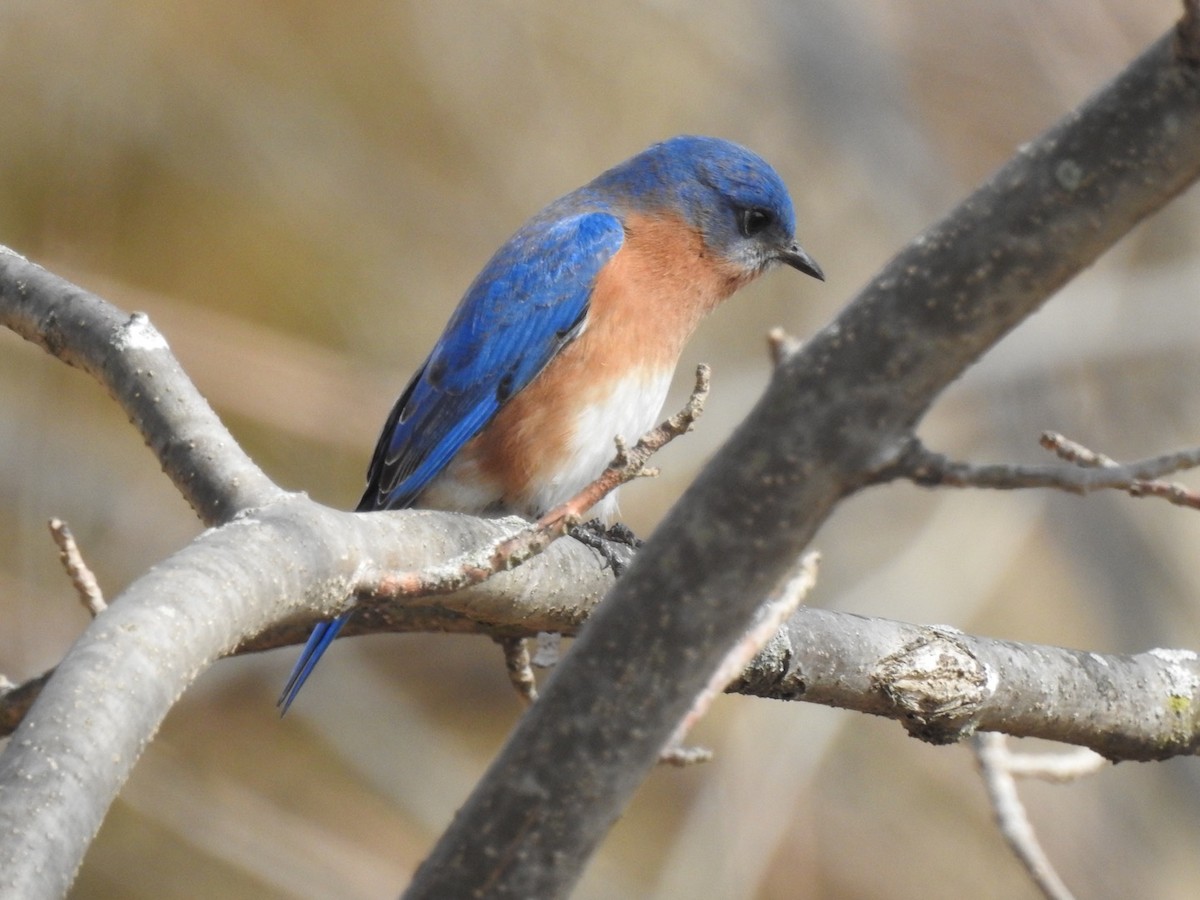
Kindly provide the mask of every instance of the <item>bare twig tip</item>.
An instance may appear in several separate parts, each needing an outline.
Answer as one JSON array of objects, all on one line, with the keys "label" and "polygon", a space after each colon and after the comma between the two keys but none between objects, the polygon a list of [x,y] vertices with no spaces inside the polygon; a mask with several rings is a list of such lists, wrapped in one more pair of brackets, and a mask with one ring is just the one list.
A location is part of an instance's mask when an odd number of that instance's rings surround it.
[{"label": "bare twig tip", "polygon": [[536,702],[537,696],[536,680],[532,670],[531,660],[526,641],[522,638],[497,638],[497,642],[503,650],[507,672],[511,683],[524,705],[529,706]]},{"label": "bare twig tip", "polygon": [[714,758],[713,750],[702,747],[692,747],[674,746],[666,749],[660,754],[659,759],[660,764],[675,766],[680,768],[709,762]]},{"label": "bare twig tip", "polygon": [[52,537],[59,549],[59,556],[65,570],[70,578],[80,600],[93,617],[104,611],[107,606],[101,589],[94,575],[83,559],[74,537],[66,523],[57,518],[52,518],[48,524]]}]

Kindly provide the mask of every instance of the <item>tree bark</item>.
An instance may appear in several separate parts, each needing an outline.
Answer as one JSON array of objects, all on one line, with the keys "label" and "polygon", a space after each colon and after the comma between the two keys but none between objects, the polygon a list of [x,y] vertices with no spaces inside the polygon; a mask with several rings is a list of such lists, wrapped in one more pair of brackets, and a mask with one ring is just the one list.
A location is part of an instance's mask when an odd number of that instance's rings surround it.
[{"label": "tree bark", "polygon": [[1189,185],[1200,171],[1200,96],[1195,19],[1189,14],[1105,89],[1019,153],[966,201],[892,260],[840,316],[779,367],[762,400],[671,512],[583,631],[577,643],[416,875],[406,897],[562,897],[570,891],[591,853],[655,761],[670,733],[768,592],[842,498],[883,478],[913,437],[913,429],[937,395],[1000,338],[1137,223]]}]

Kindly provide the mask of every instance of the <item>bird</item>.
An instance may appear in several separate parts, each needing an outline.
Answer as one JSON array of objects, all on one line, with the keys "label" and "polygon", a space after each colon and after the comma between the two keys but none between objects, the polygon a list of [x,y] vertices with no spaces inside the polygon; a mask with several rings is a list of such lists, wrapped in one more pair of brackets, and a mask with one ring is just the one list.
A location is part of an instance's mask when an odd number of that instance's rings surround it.
[{"label": "bird", "polygon": [[[517,514],[534,518],[573,496],[602,472],[612,456],[614,437],[637,439],[656,423],[683,346],[701,320],[731,294],[780,263],[823,281],[822,269],[796,240],[794,204],[780,175],[761,157],[736,143],[714,137],[679,135],[653,145],[544,207],[502,245],[473,280],[432,350],[389,412],[369,465],[366,489],[355,511],[429,508],[483,515]],[[316,625],[280,695],[278,706],[285,713],[350,612]],[[592,510],[608,521],[616,512],[614,491]]]}]

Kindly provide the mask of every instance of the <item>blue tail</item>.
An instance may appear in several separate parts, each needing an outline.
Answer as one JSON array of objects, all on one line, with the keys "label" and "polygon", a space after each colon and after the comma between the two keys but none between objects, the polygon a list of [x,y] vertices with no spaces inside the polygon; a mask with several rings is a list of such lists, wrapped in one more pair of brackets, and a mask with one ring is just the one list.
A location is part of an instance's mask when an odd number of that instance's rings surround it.
[{"label": "blue tail", "polygon": [[281,716],[286,713],[322,655],[334,639],[351,614],[345,613],[331,620],[318,623],[311,634],[288,679],[277,702]]}]

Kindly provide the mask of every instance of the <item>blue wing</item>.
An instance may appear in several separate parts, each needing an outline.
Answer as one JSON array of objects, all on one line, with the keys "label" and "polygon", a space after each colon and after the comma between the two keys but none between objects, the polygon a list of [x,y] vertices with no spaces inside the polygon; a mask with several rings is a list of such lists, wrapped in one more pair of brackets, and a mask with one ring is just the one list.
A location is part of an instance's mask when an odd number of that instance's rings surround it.
[{"label": "blue wing", "polygon": [[[368,484],[357,511],[406,508],[464,445],[492,419],[507,399],[525,387],[581,329],[597,274],[622,245],[625,236],[620,221],[609,212],[596,211],[552,219],[554,206],[525,226],[496,253],[469,288],[428,359],[415,374],[388,417],[368,469]],[[347,620],[349,613],[316,625],[283,690],[278,704],[285,713],[322,654]]]},{"label": "blue wing", "polygon": [[507,398],[524,388],[577,332],[583,321],[596,275],[624,242],[621,223],[609,213],[592,212],[539,224],[536,219],[501,248],[472,284],[432,352],[392,410],[379,441],[368,474],[368,486],[358,510],[397,509],[407,507],[467,442],[491,420]]}]

